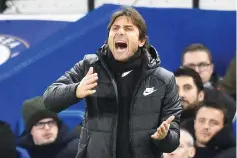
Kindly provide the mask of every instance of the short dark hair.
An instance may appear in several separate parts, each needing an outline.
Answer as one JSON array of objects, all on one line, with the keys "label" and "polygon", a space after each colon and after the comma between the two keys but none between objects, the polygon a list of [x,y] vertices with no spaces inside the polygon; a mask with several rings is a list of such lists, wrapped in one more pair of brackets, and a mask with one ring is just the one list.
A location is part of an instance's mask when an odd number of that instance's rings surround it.
[{"label": "short dark hair", "polygon": [[201,105],[197,108],[195,116],[195,119],[199,110],[205,107],[208,108],[212,108],[220,110],[223,114],[224,115],[224,119],[223,121],[225,126],[228,122],[227,109],[227,105],[223,102],[219,100],[221,99],[215,98],[211,98],[213,99],[207,98],[205,98],[203,102],[202,101]]},{"label": "short dark hair", "polygon": [[186,47],[183,52],[182,55],[181,62],[182,60],[182,64],[183,66],[184,58],[185,54],[189,52],[201,51],[205,51],[208,55],[209,59],[211,63],[213,62],[211,53],[209,49],[204,45],[199,43],[194,43],[196,44],[192,44]]},{"label": "short dark hair", "polygon": [[199,92],[204,90],[203,83],[199,74],[194,70],[190,68],[186,67],[182,67],[178,69],[174,72],[175,77],[186,76],[191,77],[193,80],[198,90],[198,92]]},{"label": "short dark hair", "polygon": [[111,15],[110,24],[109,22],[107,29],[109,34],[109,32],[114,22],[117,18],[121,16],[125,16],[130,17],[134,25],[138,28],[139,32],[139,40],[146,40],[145,44],[144,45],[145,48],[148,48],[149,44],[148,44],[147,27],[145,20],[143,18],[139,12],[135,9],[131,7],[126,6],[122,6],[118,11],[114,12],[112,16]]}]

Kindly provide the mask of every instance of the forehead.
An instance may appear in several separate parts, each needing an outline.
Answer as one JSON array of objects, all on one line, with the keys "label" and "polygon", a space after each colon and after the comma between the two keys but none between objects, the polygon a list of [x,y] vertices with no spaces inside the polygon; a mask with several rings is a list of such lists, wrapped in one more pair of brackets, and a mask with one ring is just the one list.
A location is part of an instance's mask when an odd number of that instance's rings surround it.
[{"label": "forehead", "polygon": [[180,133],[180,144],[187,144],[192,141],[191,138],[192,138],[188,133],[181,130]]},{"label": "forehead", "polygon": [[193,52],[188,52],[184,54],[184,58],[183,61],[185,65],[185,63],[188,64],[188,63],[197,64],[203,62],[210,62],[210,60],[207,52],[205,51],[195,51]]},{"label": "forehead", "polygon": [[201,118],[216,120],[218,121],[223,120],[224,116],[223,112],[221,110],[213,108],[206,107],[202,107],[202,108],[198,110],[196,117],[196,119]]},{"label": "forehead", "polygon": [[177,76],[179,77],[174,77],[176,78],[176,82],[178,86],[182,86],[187,84],[195,86],[195,84],[193,78],[189,76]]},{"label": "forehead", "polygon": [[134,26],[133,22],[131,18],[132,17],[124,16],[120,16],[116,18],[112,25],[112,26],[115,25],[130,25]]}]

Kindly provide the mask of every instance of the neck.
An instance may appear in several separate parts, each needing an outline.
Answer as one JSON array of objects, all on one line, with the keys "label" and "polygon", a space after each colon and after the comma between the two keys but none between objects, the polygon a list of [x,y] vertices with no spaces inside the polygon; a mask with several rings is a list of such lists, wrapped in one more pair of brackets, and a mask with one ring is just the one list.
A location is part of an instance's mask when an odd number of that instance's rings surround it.
[{"label": "neck", "polygon": [[196,142],[196,146],[199,147],[205,148],[207,146],[197,141]]},{"label": "neck", "polygon": [[128,71],[133,69],[138,68],[142,65],[142,53],[140,49],[138,49],[138,51],[131,57],[125,62],[117,61],[113,56],[111,52],[108,55],[107,62],[108,60],[108,65],[111,70],[116,73],[117,72],[123,72]]}]

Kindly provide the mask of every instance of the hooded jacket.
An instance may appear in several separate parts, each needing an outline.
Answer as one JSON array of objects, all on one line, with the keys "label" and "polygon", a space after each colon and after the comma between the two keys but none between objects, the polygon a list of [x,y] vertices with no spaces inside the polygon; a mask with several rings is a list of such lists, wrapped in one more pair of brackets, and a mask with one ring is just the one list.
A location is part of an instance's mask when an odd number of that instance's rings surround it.
[{"label": "hooded jacket", "polygon": [[[137,84],[133,95],[131,101],[129,112],[129,140],[133,158],[154,158],[161,157],[163,152],[171,152],[179,146],[179,120],[182,109],[179,98],[173,73],[161,67],[160,66],[160,60],[155,49],[152,46],[148,49],[143,49],[142,51],[145,55],[143,66],[142,74]],[[94,70],[98,75],[96,93],[85,98],[86,104],[86,111],[80,138],[79,150],[78,151],[77,158],[116,158],[116,143],[118,119],[118,114],[119,96],[117,84],[107,65],[106,61],[109,52],[104,45],[96,54],[86,55],[83,60],[77,63],[71,70],[67,72],[48,88],[44,94],[44,102],[46,107],[56,112],[59,112],[80,101],[76,96],[76,88],[88,71],[91,66]],[[171,124],[168,134],[163,140],[153,140],[151,137],[162,122],[172,115],[176,116],[174,120]]]},{"label": "hooded jacket", "polygon": [[53,143],[45,145],[35,145],[32,137],[31,134],[25,131],[23,135],[17,140],[17,145],[27,150],[31,158],[75,158],[77,151],[79,140],[76,136],[69,133],[68,130],[68,129],[64,124],[60,123],[59,127],[59,131],[58,135],[56,139]]},{"label": "hooded jacket", "polygon": [[205,148],[203,148],[197,147],[196,152],[195,158],[235,158],[236,156],[236,145],[235,138],[233,134],[232,130],[230,126],[226,126],[218,132],[208,143]]}]

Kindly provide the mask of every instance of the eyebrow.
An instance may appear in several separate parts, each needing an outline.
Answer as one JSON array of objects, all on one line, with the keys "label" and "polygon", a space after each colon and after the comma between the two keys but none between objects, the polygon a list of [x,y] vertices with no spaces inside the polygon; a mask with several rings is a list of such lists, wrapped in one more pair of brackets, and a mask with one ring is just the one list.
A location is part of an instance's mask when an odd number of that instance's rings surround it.
[{"label": "eyebrow", "polygon": [[193,87],[194,86],[188,83],[186,84],[184,84],[183,87],[185,87],[189,86]]},{"label": "eyebrow", "polygon": [[[133,25],[126,25],[123,27],[133,27]],[[115,24],[111,26],[117,27],[120,27],[120,25],[117,25]]]},{"label": "eyebrow", "polygon": [[47,122],[54,121],[54,119],[51,119],[47,121],[40,121],[37,123],[43,123]]}]

